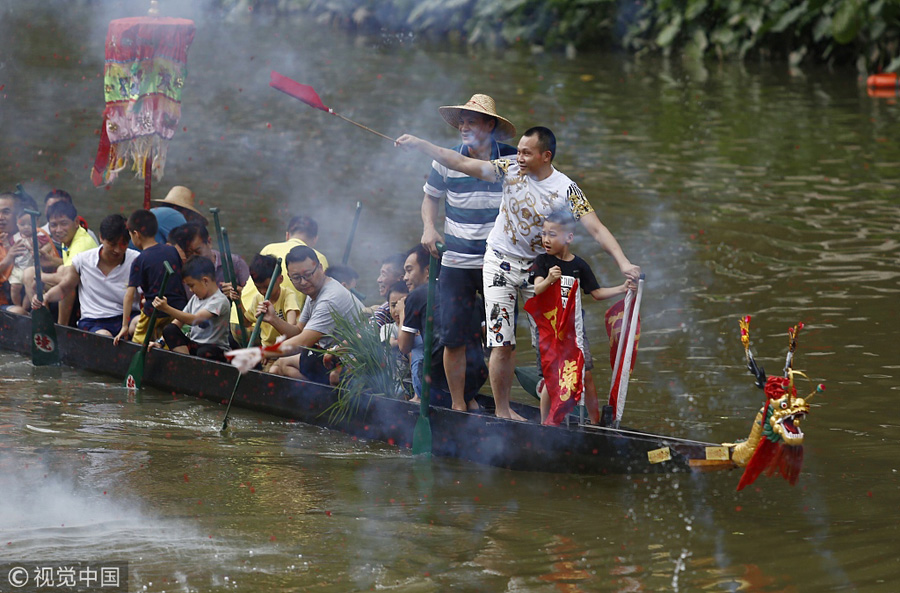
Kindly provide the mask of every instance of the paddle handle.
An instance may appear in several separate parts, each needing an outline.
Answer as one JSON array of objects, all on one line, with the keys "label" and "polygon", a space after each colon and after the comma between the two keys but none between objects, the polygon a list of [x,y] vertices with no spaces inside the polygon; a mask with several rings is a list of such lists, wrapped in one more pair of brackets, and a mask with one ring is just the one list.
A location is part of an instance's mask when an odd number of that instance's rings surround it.
[{"label": "paddle handle", "polygon": [[[269,285],[268,285],[264,300],[268,301],[270,298],[278,277],[280,275],[282,260],[281,258],[277,258],[277,262],[272,274]],[[248,343],[248,347],[252,347],[254,343],[258,338],[261,331],[261,326],[264,314],[258,314],[252,334]]]},{"label": "paddle handle", "polygon": [[[433,312],[435,297],[435,292],[439,259],[430,254],[427,296],[426,301],[426,314],[423,339],[424,354],[423,361],[423,380],[422,393],[420,399],[420,415],[427,417],[430,415],[430,394],[434,316]],[[444,243],[438,242],[436,248],[440,254],[445,251]]]},{"label": "paddle handle", "polygon": [[[226,280],[231,284],[233,289],[237,291],[237,280],[233,262],[227,230],[223,227],[221,231],[225,249],[221,255],[224,259],[223,264],[223,269],[226,273]],[[235,302],[238,312],[239,326],[242,340],[244,344],[248,344],[248,340],[245,326],[243,322],[244,316],[244,310],[240,296]]]},{"label": "paddle handle", "polygon": [[39,301],[43,302],[43,286],[41,276],[40,251],[37,229],[37,219],[41,214],[34,210],[26,209],[25,212],[30,215],[32,232],[33,250],[33,255],[35,274],[35,292]]},{"label": "paddle handle", "polygon": [[357,203],[354,217],[342,259],[342,264],[347,265],[348,263],[353,241],[360,217],[362,206],[361,202],[358,201]]},{"label": "paddle handle", "polygon": [[[155,328],[158,312],[156,308],[154,307],[150,317],[147,330],[142,347],[142,352],[145,353],[149,350],[149,345]],[[164,261],[164,266],[165,270],[157,296],[164,296],[168,285],[169,280],[174,271],[171,265],[168,261]]]}]

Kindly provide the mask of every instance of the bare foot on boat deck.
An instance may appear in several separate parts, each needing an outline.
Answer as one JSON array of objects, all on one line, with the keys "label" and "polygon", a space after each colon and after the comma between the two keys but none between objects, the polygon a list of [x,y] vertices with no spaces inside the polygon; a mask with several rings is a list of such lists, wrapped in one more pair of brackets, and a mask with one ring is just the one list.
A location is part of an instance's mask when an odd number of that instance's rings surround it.
[{"label": "bare foot on boat deck", "polygon": [[508,413],[510,415],[506,415],[498,411],[495,411],[495,415],[500,418],[504,418],[523,422],[527,422],[527,419],[517,413],[513,410],[509,408]]},{"label": "bare foot on boat deck", "polygon": [[411,403],[420,403],[420,400],[418,396],[413,396],[412,398],[408,400]]}]

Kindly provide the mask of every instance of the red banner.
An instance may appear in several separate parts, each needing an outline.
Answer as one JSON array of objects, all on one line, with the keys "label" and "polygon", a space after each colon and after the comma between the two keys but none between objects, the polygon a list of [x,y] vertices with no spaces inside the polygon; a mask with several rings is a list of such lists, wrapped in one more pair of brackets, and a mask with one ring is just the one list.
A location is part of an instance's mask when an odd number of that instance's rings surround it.
[{"label": "red banner", "polygon": [[[621,409],[624,405],[624,399],[620,406],[619,397],[620,388],[622,384],[625,353],[627,344],[622,344],[621,352],[619,352],[620,341],[623,331],[627,339],[636,299],[626,297],[615,304],[606,312],[605,317],[606,330],[610,340],[610,362],[614,375],[611,385],[609,403],[613,408],[617,417],[621,416]],[[628,368],[628,374],[632,371],[635,365],[640,335],[640,319],[638,315],[634,345]],[[617,366],[617,355],[619,359]]]},{"label": "red banner", "polygon": [[528,300],[524,308],[535,319],[539,332],[539,345],[542,369],[551,403],[549,415],[544,424],[556,426],[560,424],[581,398],[583,390],[583,377],[584,355],[577,342],[576,320],[581,314],[578,305],[578,281],[576,280],[569,292],[570,298],[563,308],[560,282],[555,282],[546,291]]}]

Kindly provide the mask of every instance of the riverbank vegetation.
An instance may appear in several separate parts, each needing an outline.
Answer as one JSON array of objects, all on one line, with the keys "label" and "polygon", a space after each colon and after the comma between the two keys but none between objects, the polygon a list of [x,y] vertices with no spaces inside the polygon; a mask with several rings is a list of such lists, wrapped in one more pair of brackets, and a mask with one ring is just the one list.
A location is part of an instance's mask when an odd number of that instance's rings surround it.
[{"label": "riverbank vegetation", "polygon": [[680,54],[695,58],[742,59],[769,58],[789,60],[793,64],[815,62],[837,65],[855,64],[862,72],[893,71],[900,69],[900,0],[210,0],[216,7],[232,14],[270,13],[308,15],[340,27],[365,33],[410,34],[476,45],[503,46],[527,45],[536,50],[618,49],[636,53]]}]

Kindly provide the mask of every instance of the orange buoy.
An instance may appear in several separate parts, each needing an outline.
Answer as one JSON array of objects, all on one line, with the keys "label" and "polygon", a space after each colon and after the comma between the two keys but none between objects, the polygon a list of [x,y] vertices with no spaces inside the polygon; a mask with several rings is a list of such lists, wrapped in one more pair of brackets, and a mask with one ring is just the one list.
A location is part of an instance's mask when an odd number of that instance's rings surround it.
[{"label": "orange buoy", "polygon": [[867,80],[867,86],[878,89],[895,89],[900,88],[900,80],[897,73],[882,73],[869,76]]}]

